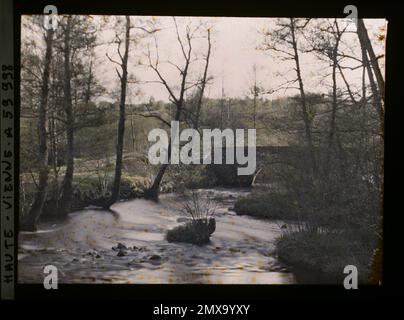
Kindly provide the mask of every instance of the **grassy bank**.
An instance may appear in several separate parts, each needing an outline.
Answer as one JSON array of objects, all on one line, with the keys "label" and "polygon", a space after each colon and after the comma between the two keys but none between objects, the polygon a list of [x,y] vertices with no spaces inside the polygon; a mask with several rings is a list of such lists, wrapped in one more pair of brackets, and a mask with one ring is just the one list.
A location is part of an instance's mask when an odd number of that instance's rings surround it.
[{"label": "grassy bank", "polygon": [[357,266],[359,282],[367,283],[370,272],[370,264],[375,244],[374,239],[363,239],[369,236],[364,232],[358,232],[320,233],[312,231],[304,231],[298,232],[288,233],[279,238],[276,244],[279,259],[292,268],[299,282],[306,283],[319,282],[342,284],[346,274],[343,273],[344,267],[348,265],[352,265]]},{"label": "grassy bank", "polygon": [[356,266],[358,270],[359,281],[363,283],[369,283],[370,266],[376,245],[377,236],[374,227],[376,225],[374,216],[369,213],[378,211],[367,206],[364,200],[331,202],[336,198],[326,199],[320,189],[318,193],[310,193],[310,199],[295,197],[290,193],[278,193],[262,190],[255,190],[247,196],[237,200],[234,209],[237,214],[272,220],[290,221],[292,226],[281,230],[285,231],[276,243],[277,252],[280,260],[292,269],[299,283],[342,283],[346,275],[343,272],[345,266],[350,265]]}]

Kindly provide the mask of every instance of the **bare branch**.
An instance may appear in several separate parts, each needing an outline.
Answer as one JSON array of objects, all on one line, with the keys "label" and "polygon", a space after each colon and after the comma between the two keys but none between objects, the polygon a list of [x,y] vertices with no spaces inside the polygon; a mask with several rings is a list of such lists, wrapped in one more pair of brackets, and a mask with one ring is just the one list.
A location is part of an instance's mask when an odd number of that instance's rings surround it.
[{"label": "bare branch", "polygon": [[152,113],[146,114],[138,113],[134,113],[134,115],[136,115],[146,118],[155,118],[159,120],[165,124],[169,127],[171,127],[171,125],[168,121],[164,119],[160,116],[156,114]]},{"label": "bare branch", "polygon": [[187,58],[184,47],[183,43],[180,36],[178,27],[177,22],[175,17],[173,17],[173,19],[175,26],[177,37],[177,39],[179,43],[184,57]]},{"label": "bare branch", "polygon": [[106,53],[106,57],[113,63],[117,64],[117,65],[121,66],[123,65],[119,62],[117,62],[117,61],[112,59],[108,54],[109,53]]}]

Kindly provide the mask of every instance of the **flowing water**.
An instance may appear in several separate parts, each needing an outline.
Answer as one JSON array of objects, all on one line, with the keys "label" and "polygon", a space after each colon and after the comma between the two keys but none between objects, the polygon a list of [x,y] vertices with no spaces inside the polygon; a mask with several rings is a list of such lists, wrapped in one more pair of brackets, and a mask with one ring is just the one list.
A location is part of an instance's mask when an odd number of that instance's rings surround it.
[{"label": "flowing water", "polygon": [[[70,214],[69,218],[66,222],[54,224],[42,224],[36,233],[21,232],[19,236],[19,283],[42,283],[44,277],[43,268],[47,265],[55,265],[58,269],[59,282],[64,283],[195,283],[218,284],[238,283],[243,284],[286,284],[295,283],[295,277],[276,260],[274,242],[281,234],[280,224],[244,216],[238,216],[231,210],[237,197],[249,191],[240,189],[213,189],[197,191],[203,196],[214,197],[216,205],[216,229],[208,245],[200,246],[183,243],[168,243],[165,239],[165,231],[182,223],[186,217],[179,209],[181,198],[178,194],[162,195],[159,203],[138,199],[118,203],[113,206],[113,212],[96,209],[88,209]],[[119,242],[128,247],[127,255],[119,257],[115,248]]]}]

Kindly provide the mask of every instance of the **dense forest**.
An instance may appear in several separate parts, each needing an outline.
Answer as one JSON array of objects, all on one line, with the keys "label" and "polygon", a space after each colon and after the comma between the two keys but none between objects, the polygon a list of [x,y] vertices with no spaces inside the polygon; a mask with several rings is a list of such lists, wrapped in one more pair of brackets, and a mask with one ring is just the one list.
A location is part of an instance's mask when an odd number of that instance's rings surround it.
[{"label": "dense forest", "polygon": [[[377,52],[384,42],[387,30],[381,29],[376,35],[368,31],[367,21],[358,20],[357,31],[349,31],[340,19],[312,19],[294,18],[272,19],[269,27],[255,32],[259,44],[255,49],[284,65],[284,71],[278,75],[279,85],[267,85],[256,75],[262,71],[250,60],[251,75],[245,82],[245,90],[237,96],[230,96],[225,93],[226,83],[213,75],[212,60],[215,56],[215,24],[204,18],[166,18],[164,23],[155,17],[60,15],[57,30],[44,28],[42,16],[27,16],[22,19],[21,66],[20,182],[20,230],[35,232],[42,223],[67,221],[71,213],[94,207],[120,214],[115,204],[122,200],[143,199],[154,203],[164,194],[188,195],[184,211],[194,220],[203,220],[200,211],[204,211],[210,235],[222,227],[218,218],[213,229],[209,217],[215,217],[214,211],[200,209],[200,203],[208,204],[202,195],[196,196],[195,191],[216,188],[248,188],[248,192],[235,199],[232,209],[237,215],[272,221],[281,221],[281,234],[275,241],[277,257],[298,276],[299,270],[311,270],[331,281],[341,281],[343,267],[350,264],[358,267],[360,281],[380,281],[383,172],[384,79],[383,75],[384,55]],[[148,159],[148,133],[154,128],[170,129],[171,121],[179,121],[181,128],[256,129],[257,147],[278,147],[287,151],[259,156],[255,173],[246,185],[226,184],[216,169],[209,165],[151,165]],[[165,101],[151,96],[141,101],[142,89],[151,84],[169,98]],[[306,72],[308,55],[313,63],[323,66],[321,77],[308,78]],[[179,234],[198,233],[199,229],[188,222],[178,227]],[[167,27],[173,35],[173,43],[164,43],[158,35]],[[209,96],[209,87],[221,82],[221,96]],[[113,87],[103,85],[103,76],[113,79]],[[107,64],[112,72],[103,75],[99,68]],[[152,76],[147,80],[137,76],[145,70]],[[165,57],[164,46],[169,46],[174,53]],[[181,240],[181,236],[168,233],[167,239]]]}]

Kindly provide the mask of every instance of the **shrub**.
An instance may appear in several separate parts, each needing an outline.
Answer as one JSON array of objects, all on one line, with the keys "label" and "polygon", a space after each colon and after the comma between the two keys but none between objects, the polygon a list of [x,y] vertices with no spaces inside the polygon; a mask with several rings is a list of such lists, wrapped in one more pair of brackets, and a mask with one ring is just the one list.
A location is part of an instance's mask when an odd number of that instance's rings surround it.
[{"label": "shrub", "polygon": [[284,234],[276,243],[278,258],[291,267],[299,282],[316,282],[341,283],[346,275],[342,274],[346,265],[355,265],[358,269],[359,282],[367,283],[370,270],[370,264],[375,243],[375,239],[369,238],[366,232],[327,232],[302,231]]},{"label": "shrub", "polygon": [[184,194],[185,199],[182,205],[181,211],[186,215],[190,216],[193,220],[168,231],[166,237],[168,242],[185,242],[200,245],[208,243],[211,235],[216,230],[216,221],[212,217],[215,211],[213,204],[209,198],[202,199],[197,191],[193,191],[189,194]]},{"label": "shrub", "polygon": [[260,192],[254,193],[254,192],[245,197],[239,198],[235,204],[234,209],[235,212],[240,215],[249,215],[261,218],[286,220],[298,220],[299,218],[298,211],[295,204],[291,198],[287,195],[268,193],[270,192]]},{"label": "shrub", "polygon": [[182,206],[181,212],[185,215],[189,215],[193,220],[206,220],[210,218],[210,217],[214,215],[216,209],[214,204],[209,197],[204,198],[202,199],[200,195],[197,191],[192,190],[190,193],[183,193],[184,199]]},{"label": "shrub", "polygon": [[342,283],[344,277],[343,270],[346,265],[355,265],[358,269],[360,282],[369,282],[370,265],[376,245],[378,227],[380,218],[380,181],[378,175],[346,163],[342,163],[336,158],[331,158],[328,167],[325,161],[319,161],[316,173],[305,172],[305,167],[285,165],[278,167],[274,174],[279,182],[276,189],[272,184],[270,191],[260,192],[253,191],[250,195],[236,202],[235,211],[239,214],[246,214],[270,219],[293,220],[293,226],[287,228],[288,232],[282,236],[276,244],[279,257],[293,269],[298,281],[315,283],[319,282]]}]

